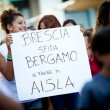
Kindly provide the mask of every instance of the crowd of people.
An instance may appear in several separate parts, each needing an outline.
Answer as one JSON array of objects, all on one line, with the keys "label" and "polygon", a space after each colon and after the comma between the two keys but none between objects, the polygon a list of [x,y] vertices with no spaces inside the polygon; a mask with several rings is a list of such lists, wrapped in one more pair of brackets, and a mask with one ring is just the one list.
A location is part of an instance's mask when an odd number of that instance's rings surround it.
[{"label": "crowd of people", "polygon": [[95,28],[88,29],[84,29],[81,24],[80,26],[80,30],[82,33],[84,38],[87,51],[88,55],[89,65],[90,63],[91,74],[93,77],[92,81],[88,82],[85,85],[82,90],[81,94],[77,92],[69,94],[54,96],[49,97],[40,99],[28,100],[21,102],[19,101],[16,87],[16,83],[14,75],[13,62],[11,50],[10,46],[13,42],[12,36],[11,33],[22,32],[34,30],[38,30],[45,29],[61,27],[72,26],[79,25],[72,19],[68,19],[64,21],[63,25],[61,25],[57,18],[53,15],[46,15],[39,21],[38,28],[36,28],[32,26],[28,27],[26,26],[26,22],[24,16],[16,10],[12,9],[4,10],[1,16],[0,17],[1,25],[2,29],[6,32],[6,37],[5,41],[1,42],[0,51],[0,110],[110,110],[110,57],[110,6],[110,1],[105,1],[107,2],[102,3],[97,12],[96,24]]}]

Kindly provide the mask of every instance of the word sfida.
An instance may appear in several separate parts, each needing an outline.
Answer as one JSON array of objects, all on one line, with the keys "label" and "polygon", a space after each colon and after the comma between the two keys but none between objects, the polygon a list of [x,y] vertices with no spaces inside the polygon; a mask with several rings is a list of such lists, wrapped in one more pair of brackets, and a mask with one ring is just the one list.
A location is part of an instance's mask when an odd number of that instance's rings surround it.
[{"label": "word sfida", "polygon": [[23,46],[25,46],[36,43],[48,41],[54,40],[58,40],[64,38],[62,39],[67,38],[69,38],[70,37],[68,32],[66,28],[63,30],[59,29],[58,31],[58,29],[50,30],[49,29],[44,31],[34,31],[30,33],[26,33],[21,36],[21,37],[23,41]]},{"label": "word sfida", "polygon": [[55,45],[47,45],[49,46],[46,45],[44,46],[42,46],[38,47],[38,51],[40,51],[40,53],[49,52],[53,51],[58,50],[58,47]]},{"label": "word sfida", "polygon": [[[40,81],[40,85],[37,85],[39,84],[35,81],[33,81],[32,86],[32,90],[31,88],[32,92],[31,90],[31,95],[34,95],[32,94],[36,92],[39,93],[44,92],[48,92],[60,89],[69,88],[67,87],[72,87],[74,90],[74,84],[71,80],[69,76],[68,76],[64,84],[65,85],[61,85],[61,81],[58,77],[56,80],[56,82],[54,82],[52,78],[48,79],[45,81]],[[48,88],[50,89],[47,89]]]},{"label": "word sfida", "polygon": [[76,51],[72,51],[70,52],[65,52],[67,53],[62,52],[61,54],[57,53],[57,54],[41,55],[32,57],[29,56],[25,57],[28,68],[33,68],[31,67],[38,66],[44,64],[56,64],[60,62],[61,63],[69,62],[72,61],[76,61],[77,59],[77,52]]}]

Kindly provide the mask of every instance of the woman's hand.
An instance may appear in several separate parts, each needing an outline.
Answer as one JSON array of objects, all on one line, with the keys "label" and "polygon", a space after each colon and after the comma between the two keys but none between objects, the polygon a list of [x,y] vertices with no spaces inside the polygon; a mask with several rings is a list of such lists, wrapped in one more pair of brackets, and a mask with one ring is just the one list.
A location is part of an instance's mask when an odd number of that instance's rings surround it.
[{"label": "woman's hand", "polygon": [[11,34],[7,34],[6,39],[6,44],[9,52],[10,51],[11,52],[10,44],[11,45],[13,43],[12,36]]}]

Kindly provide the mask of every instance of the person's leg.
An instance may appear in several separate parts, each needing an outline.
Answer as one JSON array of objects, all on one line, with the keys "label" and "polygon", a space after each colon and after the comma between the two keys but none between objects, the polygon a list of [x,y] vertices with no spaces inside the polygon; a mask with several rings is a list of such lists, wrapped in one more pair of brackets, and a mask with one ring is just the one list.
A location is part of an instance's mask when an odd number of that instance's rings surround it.
[{"label": "person's leg", "polygon": [[51,99],[54,109],[55,110],[65,110],[65,104],[63,95],[58,95],[60,96],[55,96],[49,98]]},{"label": "person's leg", "polygon": [[51,101],[50,97],[48,97],[48,110],[54,110],[53,105]]},{"label": "person's leg", "polygon": [[34,109],[30,109],[33,110],[42,110],[42,108],[36,108]]},{"label": "person's leg", "polygon": [[53,110],[53,106],[52,103],[50,99],[50,97],[45,97],[47,98],[42,98],[42,110]]},{"label": "person's leg", "polygon": [[42,110],[48,110],[48,98],[42,98]]},{"label": "person's leg", "polygon": [[66,110],[77,110],[80,97],[80,95],[77,91],[77,93],[67,94],[65,96]]},{"label": "person's leg", "polygon": [[42,104],[41,99],[36,99],[38,100],[30,101],[32,102],[22,103],[22,104],[25,110],[42,110]]}]

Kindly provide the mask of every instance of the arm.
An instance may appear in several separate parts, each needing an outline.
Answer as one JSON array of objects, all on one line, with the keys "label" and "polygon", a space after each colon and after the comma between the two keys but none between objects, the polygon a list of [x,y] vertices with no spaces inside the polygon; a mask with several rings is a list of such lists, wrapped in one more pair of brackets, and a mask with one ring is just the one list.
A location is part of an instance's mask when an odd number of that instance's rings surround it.
[{"label": "arm", "polygon": [[[13,63],[12,61],[7,61],[7,63],[5,59],[2,55],[1,53],[0,55],[0,70],[7,80],[11,81],[12,79],[13,81],[14,76]],[[12,44],[12,39],[11,35],[7,35],[6,39],[6,43],[8,50],[8,55],[11,56],[12,56],[10,46],[11,42]]]},{"label": "arm", "polygon": [[13,65],[12,61],[8,61],[6,62],[4,57],[0,54],[0,69],[1,73],[5,76],[6,79],[10,81],[13,80],[14,74]]},{"label": "arm", "polygon": [[20,104],[19,104],[10,98],[1,93],[0,94],[0,110],[23,110]]}]

